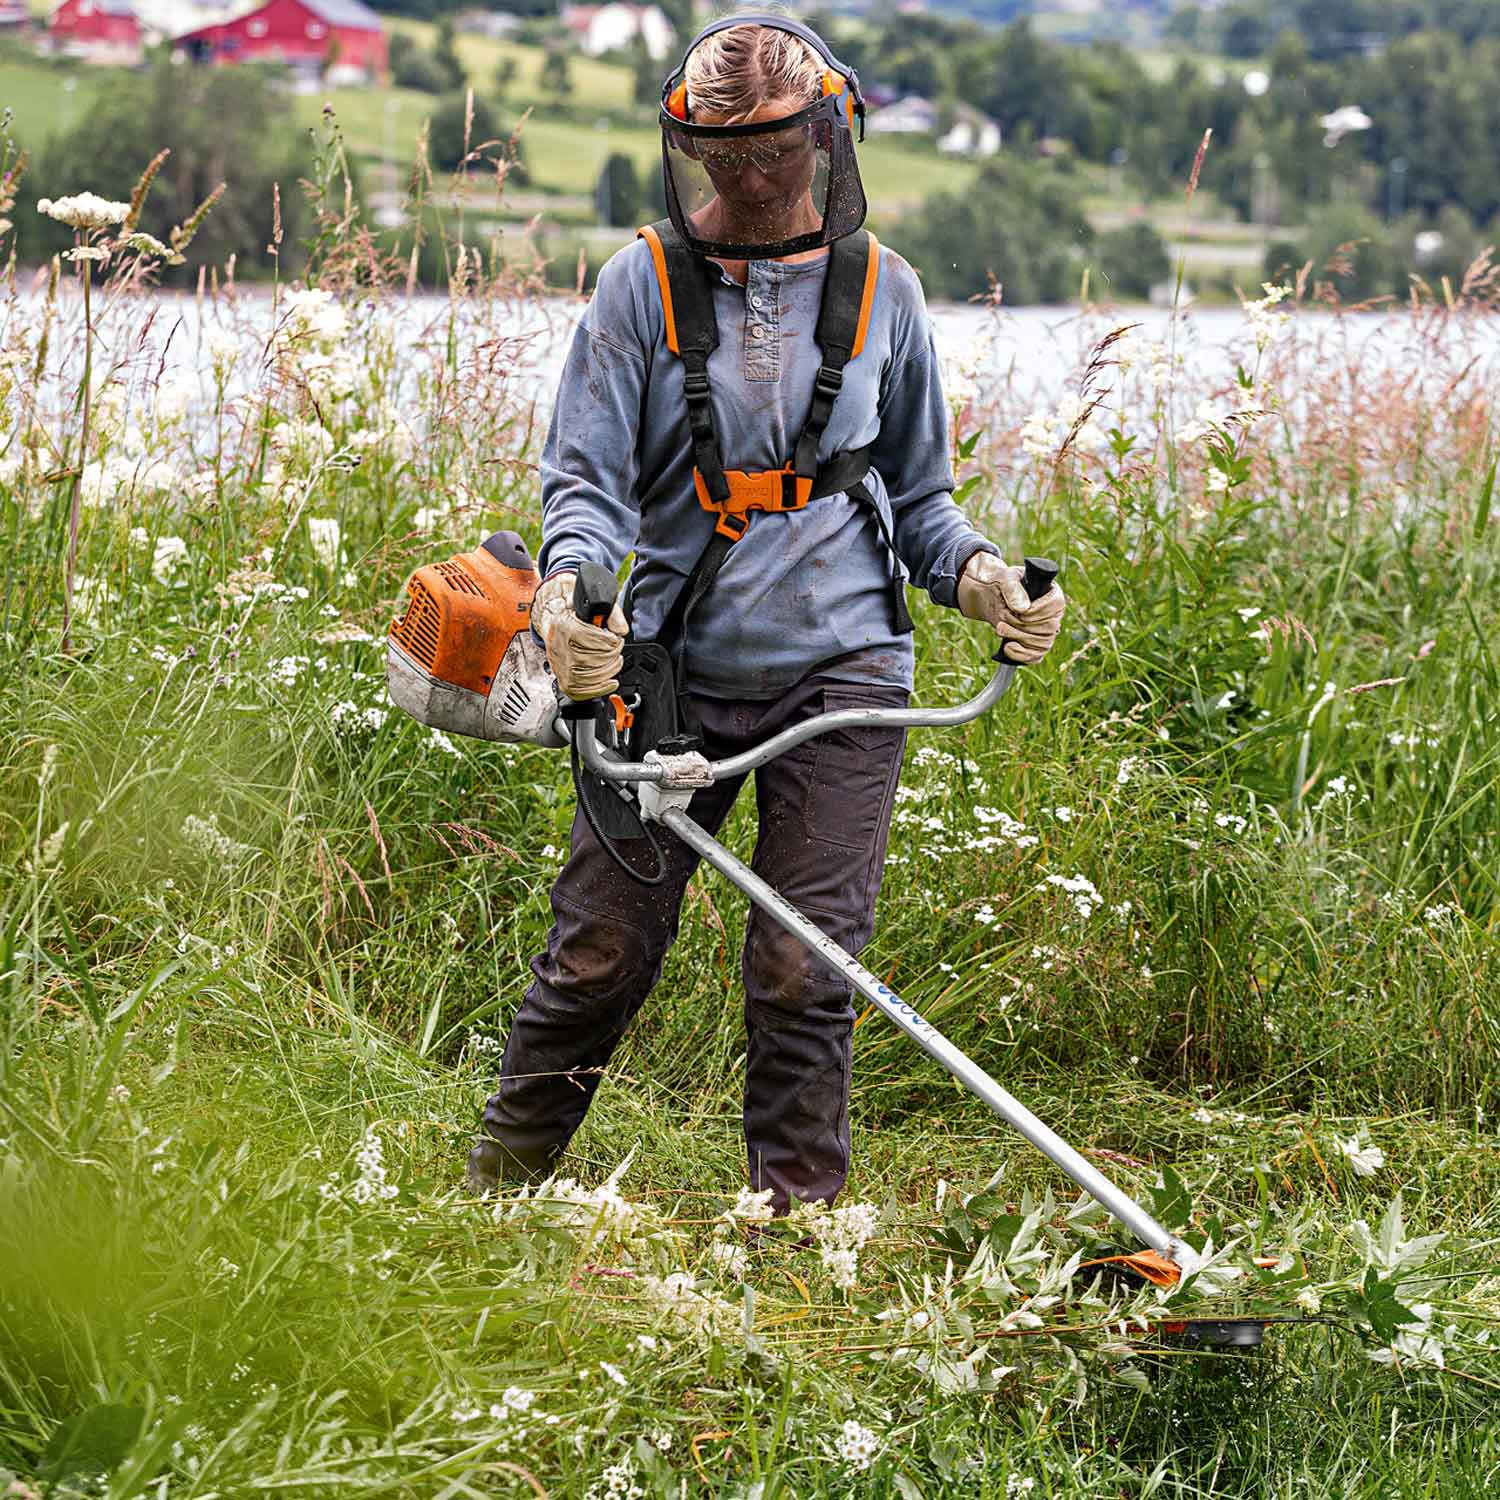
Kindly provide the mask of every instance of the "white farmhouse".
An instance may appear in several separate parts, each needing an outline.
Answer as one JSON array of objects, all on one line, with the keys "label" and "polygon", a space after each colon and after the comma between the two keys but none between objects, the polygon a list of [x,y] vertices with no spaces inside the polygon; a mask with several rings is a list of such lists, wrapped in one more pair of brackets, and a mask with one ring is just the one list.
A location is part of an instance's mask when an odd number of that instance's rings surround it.
[{"label": "white farmhouse", "polygon": [[639,41],[653,61],[663,61],[669,56],[675,41],[675,30],[658,6],[620,3],[609,3],[601,5],[566,5],[561,9],[560,18],[586,55],[593,56],[628,48]]}]

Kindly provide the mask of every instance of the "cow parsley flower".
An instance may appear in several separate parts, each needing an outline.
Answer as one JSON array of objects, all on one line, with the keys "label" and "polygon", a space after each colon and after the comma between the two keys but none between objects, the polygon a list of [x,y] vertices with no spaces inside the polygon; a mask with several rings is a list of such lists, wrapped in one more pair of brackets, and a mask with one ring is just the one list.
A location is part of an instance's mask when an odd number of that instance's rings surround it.
[{"label": "cow parsley flower", "polygon": [[757,1192],[741,1186],[734,1203],[728,1211],[728,1216],[743,1223],[758,1223],[769,1222],[774,1216],[772,1201],[774,1194],[772,1188]]},{"label": "cow parsley flower", "polygon": [[388,711],[379,706],[359,707],[351,701],[344,700],[334,704],[330,710],[330,719],[336,731],[351,734],[361,732],[376,733],[386,721]]},{"label": "cow parsley flower", "polygon": [[717,1293],[698,1290],[690,1273],[674,1272],[663,1278],[647,1275],[639,1279],[651,1308],[681,1328],[707,1338],[725,1334],[740,1326],[741,1316],[739,1309]]},{"label": "cow parsley flower", "polygon": [[286,293],[283,305],[282,337],[289,341],[302,341],[325,348],[336,344],[346,336],[349,326],[348,314],[329,291],[319,288],[305,288]]},{"label": "cow parsley flower", "polygon": [[130,211],[130,203],[106,200],[90,191],[57,199],[40,199],[37,204],[38,212],[78,230],[94,231],[124,222]]},{"label": "cow parsley flower", "polygon": [[185,817],[180,830],[184,842],[205,860],[218,865],[236,864],[256,852],[253,846],[235,841],[220,831],[217,824],[217,814],[211,814],[206,820],[191,813]]}]

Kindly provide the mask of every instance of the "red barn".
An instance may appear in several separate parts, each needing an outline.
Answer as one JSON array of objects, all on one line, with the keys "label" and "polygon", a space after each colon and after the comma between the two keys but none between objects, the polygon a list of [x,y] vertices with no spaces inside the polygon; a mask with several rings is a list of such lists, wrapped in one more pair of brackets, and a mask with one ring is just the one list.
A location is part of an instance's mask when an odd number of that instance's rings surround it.
[{"label": "red barn", "polygon": [[302,67],[322,67],[334,52],[339,66],[360,70],[372,78],[385,75],[387,64],[387,40],[378,16],[360,0],[270,0],[231,19],[179,35],[174,43],[199,60],[229,63],[250,60],[276,61]]},{"label": "red barn", "polygon": [[53,48],[69,55],[88,57],[92,60],[130,62],[138,60],[142,51],[142,29],[133,0],[62,0],[48,21],[48,33]]}]

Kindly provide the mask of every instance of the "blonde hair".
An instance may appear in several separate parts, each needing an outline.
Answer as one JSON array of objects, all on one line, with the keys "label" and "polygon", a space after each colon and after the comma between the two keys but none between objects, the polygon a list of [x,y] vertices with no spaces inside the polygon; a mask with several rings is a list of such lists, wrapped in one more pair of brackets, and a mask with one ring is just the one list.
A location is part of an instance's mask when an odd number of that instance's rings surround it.
[{"label": "blonde hair", "polygon": [[684,74],[690,111],[720,116],[726,124],[743,123],[757,108],[770,101],[784,99],[807,105],[822,97],[825,63],[804,41],[788,32],[750,23],[716,31],[698,44],[688,58]]}]

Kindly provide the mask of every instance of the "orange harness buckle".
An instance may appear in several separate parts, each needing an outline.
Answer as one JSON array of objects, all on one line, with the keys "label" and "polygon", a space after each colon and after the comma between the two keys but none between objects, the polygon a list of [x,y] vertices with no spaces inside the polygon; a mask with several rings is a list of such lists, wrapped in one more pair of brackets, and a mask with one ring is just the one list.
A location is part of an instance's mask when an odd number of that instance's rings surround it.
[{"label": "orange harness buckle", "polygon": [[812,498],[813,479],[798,476],[788,464],[784,469],[751,472],[726,470],[725,475],[730,487],[730,497],[722,505],[712,500],[701,472],[695,467],[693,473],[695,489],[701,506],[720,517],[714,531],[737,542],[748,528],[748,513],[756,510],[774,513],[796,511],[805,507]]},{"label": "orange harness buckle", "polygon": [[623,697],[618,692],[610,695],[608,701],[613,711],[614,725],[617,737],[624,734],[633,727],[635,720],[633,709],[634,705],[627,705]]}]

